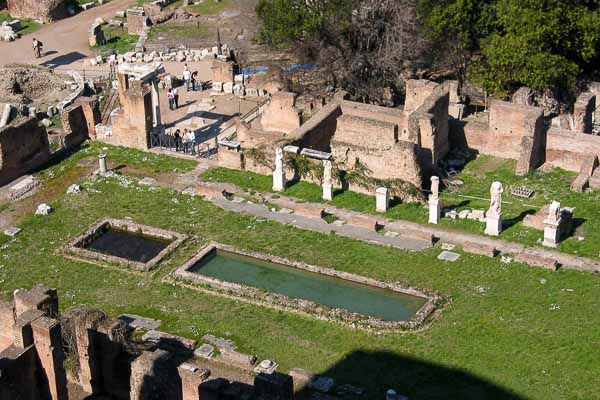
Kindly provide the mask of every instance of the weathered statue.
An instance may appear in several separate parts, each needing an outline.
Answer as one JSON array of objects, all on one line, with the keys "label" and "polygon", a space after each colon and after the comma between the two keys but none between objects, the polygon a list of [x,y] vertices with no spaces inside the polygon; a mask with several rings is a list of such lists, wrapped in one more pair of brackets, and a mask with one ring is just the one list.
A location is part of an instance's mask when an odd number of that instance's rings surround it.
[{"label": "weathered statue", "polygon": [[431,194],[429,198],[430,201],[437,201],[439,198],[439,187],[440,181],[439,177],[435,176],[431,176]]},{"label": "weathered statue", "polygon": [[487,214],[493,216],[500,216],[502,212],[502,200],[503,188],[502,183],[496,181],[492,183],[490,191],[491,198],[490,207],[488,210]]},{"label": "weathered statue", "polygon": [[284,166],[283,163],[283,149],[279,147],[275,149],[275,171],[283,171]]},{"label": "weathered statue", "polygon": [[554,201],[550,204],[548,216],[546,222],[554,224],[558,224],[561,218],[560,203],[556,201]]}]

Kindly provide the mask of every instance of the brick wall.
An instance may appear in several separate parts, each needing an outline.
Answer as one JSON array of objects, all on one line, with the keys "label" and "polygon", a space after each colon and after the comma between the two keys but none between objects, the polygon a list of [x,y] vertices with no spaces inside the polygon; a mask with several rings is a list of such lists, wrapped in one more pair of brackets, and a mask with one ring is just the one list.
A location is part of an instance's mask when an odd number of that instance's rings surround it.
[{"label": "brick wall", "polygon": [[286,133],[290,133],[301,126],[301,112],[295,106],[296,93],[286,92],[277,92],[272,97],[269,104],[265,109],[261,117],[261,122],[262,128],[266,131],[273,131]]},{"label": "brick wall", "polygon": [[50,152],[47,134],[45,128],[39,126],[38,121],[34,118],[30,118],[19,123],[14,123],[4,128],[0,129],[0,185],[3,185],[46,162],[49,158]]},{"label": "brick wall", "polygon": [[58,19],[63,18],[67,16],[67,0],[8,0],[7,4],[9,12],[13,18],[27,18],[41,21],[46,23]]}]

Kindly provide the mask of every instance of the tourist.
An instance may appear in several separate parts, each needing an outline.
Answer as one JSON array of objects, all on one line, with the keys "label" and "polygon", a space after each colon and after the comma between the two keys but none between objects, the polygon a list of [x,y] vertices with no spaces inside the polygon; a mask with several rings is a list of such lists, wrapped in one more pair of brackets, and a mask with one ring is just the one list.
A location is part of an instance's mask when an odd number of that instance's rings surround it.
[{"label": "tourist", "polygon": [[34,53],[35,58],[40,58],[41,56],[42,49],[43,45],[41,41],[40,41],[35,38],[33,38],[33,44],[32,42]]},{"label": "tourist", "polygon": [[192,88],[193,91],[197,90],[202,91],[202,84],[198,79],[198,71],[194,71],[191,76]]},{"label": "tourist", "polygon": [[187,63],[186,65],[183,72],[183,78],[186,91],[189,91],[190,89],[190,84],[192,75],[187,66]]},{"label": "tourist", "polygon": [[175,109],[178,109],[179,107],[179,97],[178,90],[177,88],[173,88],[172,93],[173,93],[174,101],[174,105]]},{"label": "tourist", "polygon": [[187,141],[191,154],[195,155],[195,143],[196,139],[195,137],[195,133],[193,130],[189,130],[185,129],[184,134],[186,135]]},{"label": "tourist", "polygon": [[175,132],[174,136],[175,144],[175,149],[176,153],[180,149],[182,140],[181,141],[181,136],[180,131],[178,128]]},{"label": "tourist", "polygon": [[172,91],[172,89],[168,89],[167,97],[168,99],[169,104],[169,108],[172,112],[174,109],[174,95]]}]

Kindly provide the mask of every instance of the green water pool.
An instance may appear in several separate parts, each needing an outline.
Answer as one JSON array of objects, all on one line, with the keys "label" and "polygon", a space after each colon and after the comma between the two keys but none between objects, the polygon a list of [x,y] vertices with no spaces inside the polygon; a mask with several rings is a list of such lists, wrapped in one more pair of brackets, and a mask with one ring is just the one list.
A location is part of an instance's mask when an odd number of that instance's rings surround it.
[{"label": "green water pool", "polygon": [[190,272],[225,281],[252,287],[293,298],[307,300],[330,307],[345,309],[351,312],[372,316],[385,321],[408,321],[426,303],[427,299],[357,283],[342,279],[302,270],[293,267],[277,264],[227,251],[215,249],[190,268]]}]

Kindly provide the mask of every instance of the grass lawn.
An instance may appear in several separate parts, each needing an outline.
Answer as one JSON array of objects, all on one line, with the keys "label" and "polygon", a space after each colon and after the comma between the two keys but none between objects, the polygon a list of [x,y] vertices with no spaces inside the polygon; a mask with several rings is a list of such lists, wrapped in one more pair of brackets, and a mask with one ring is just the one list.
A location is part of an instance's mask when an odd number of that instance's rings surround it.
[{"label": "grass lawn", "polygon": [[139,38],[138,35],[129,35],[124,27],[105,26],[103,29],[106,41],[105,45],[92,47],[95,49],[99,49],[102,54],[110,54],[114,53],[121,54],[135,50],[135,46]]},{"label": "grass lawn", "polygon": [[[87,178],[79,165],[87,159],[94,164],[97,153],[104,151],[112,162],[124,164],[146,176],[193,170],[196,163],[93,143],[39,174],[46,184],[38,200],[50,203],[57,211],[46,217],[26,215],[18,225],[24,230],[15,240],[3,236],[0,259],[0,293],[7,297],[14,289],[44,283],[58,288],[62,310],[81,304],[96,305],[115,315],[126,312],[162,319],[162,330],[199,340],[206,332],[233,339],[242,351],[278,361],[283,372],[294,366],[326,374],[341,381],[368,388],[371,398],[382,399],[387,388],[393,388],[413,399],[559,399],[598,399],[600,315],[598,311],[599,277],[568,270],[552,272],[515,263],[502,265],[499,260],[465,254],[455,263],[444,263],[436,259],[439,249],[413,253],[299,229],[222,210],[205,201],[166,189],[140,187],[130,178]],[[429,329],[411,334],[373,335],[291,313],[275,311],[201,293],[162,282],[162,278],[183,263],[210,240],[375,278],[435,290],[452,301]],[[188,234],[192,237],[154,272],[142,276],[64,259],[56,250],[102,217],[131,218],[136,222]],[[85,190],[79,195],[64,195],[65,187],[78,180]]]},{"label": "grass lawn", "polygon": [[[22,36],[37,31],[42,25],[32,20],[28,19],[21,19],[22,29],[16,32]],[[11,21],[14,19],[9,15],[7,11],[0,11],[0,24],[6,21]]]},{"label": "grass lawn", "polygon": [[206,0],[204,3],[196,5],[191,5],[188,7],[188,11],[198,13],[202,15],[216,15],[221,13],[227,9],[233,2],[232,0],[222,0],[218,1],[210,0]]},{"label": "grass lawn", "polygon": [[[523,226],[522,221],[525,215],[534,213],[544,205],[556,200],[560,201],[563,207],[575,207],[575,215],[577,228],[575,234],[562,242],[559,250],[573,254],[595,258],[599,258],[600,246],[600,209],[597,205],[600,200],[600,193],[575,193],[570,190],[570,184],[576,174],[557,169],[546,173],[536,172],[524,177],[519,177],[514,174],[515,162],[493,158],[488,156],[481,156],[468,164],[456,177],[464,181],[464,185],[448,188],[441,193],[443,206],[458,210],[475,208],[484,210],[489,207],[489,201],[473,199],[470,197],[489,198],[489,187],[494,180],[500,180],[505,188],[503,207],[505,227],[499,238],[532,246],[539,245],[538,240],[543,237],[543,233]],[[271,192],[272,177],[241,171],[217,168],[206,172],[204,178],[208,180],[233,183],[243,188],[263,192]],[[336,193],[331,204],[361,212],[376,214],[374,197],[347,191]],[[427,224],[428,212],[423,206],[412,204],[397,204],[392,206],[385,216],[394,219],[402,219]],[[284,194],[311,202],[321,202],[321,188],[317,185],[304,182],[290,184]],[[483,234],[484,224],[476,221],[468,220],[452,220],[445,218],[440,223],[441,227],[474,233]],[[534,196],[528,200],[510,195],[510,188],[516,186],[527,186],[535,191]],[[579,240],[580,235],[586,239]]]}]

